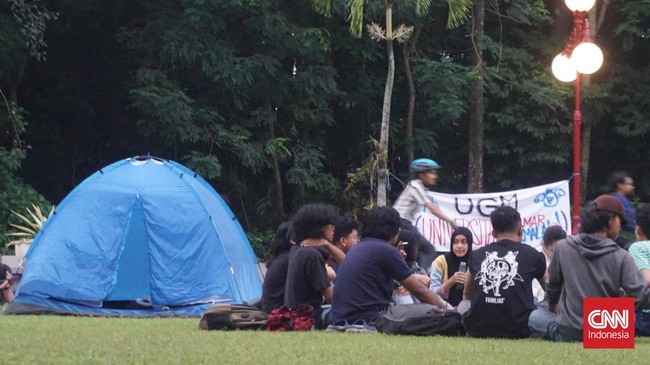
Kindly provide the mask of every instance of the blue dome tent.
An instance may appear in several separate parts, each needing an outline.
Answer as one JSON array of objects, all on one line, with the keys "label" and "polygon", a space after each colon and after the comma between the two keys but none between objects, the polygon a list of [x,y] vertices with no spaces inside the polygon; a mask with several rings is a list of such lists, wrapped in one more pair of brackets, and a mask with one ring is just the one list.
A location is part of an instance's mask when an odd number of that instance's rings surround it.
[{"label": "blue dome tent", "polygon": [[251,301],[261,296],[261,282],[257,268],[257,260],[240,225],[226,203],[208,183],[191,170],[175,162],[151,157],[137,157],[119,161],[100,170],[82,182],[61,203],[36,237],[26,257],[27,264],[14,301],[6,310],[8,314],[45,313],[134,316],[200,316],[204,309],[215,303],[239,303]]}]

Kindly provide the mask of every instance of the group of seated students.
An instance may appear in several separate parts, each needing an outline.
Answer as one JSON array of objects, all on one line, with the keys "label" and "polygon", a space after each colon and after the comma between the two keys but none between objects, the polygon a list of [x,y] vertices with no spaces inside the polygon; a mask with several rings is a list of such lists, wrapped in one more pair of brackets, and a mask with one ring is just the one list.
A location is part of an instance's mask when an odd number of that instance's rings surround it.
[{"label": "group of seated students", "polygon": [[310,306],[315,328],[357,332],[383,332],[378,319],[390,306],[434,306],[443,311],[456,311],[462,314],[463,325],[469,337],[522,338],[535,336],[554,341],[583,341],[583,297],[633,297],[636,305],[636,335],[650,335],[650,242],[646,232],[650,232],[650,203],[637,210],[636,242],[626,251],[615,242],[625,218],[624,206],[612,195],[601,195],[583,213],[580,220],[581,234],[569,236],[559,227],[547,227],[541,249],[522,243],[523,234],[520,214],[510,206],[499,206],[490,214],[495,242],[474,250],[472,230],[457,226],[450,237],[451,251],[440,255],[426,268],[419,267],[418,255],[420,242],[402,242],[399,238],[403,221],[396,209],[387,206],[370,209],[361,219],[363,229],[353,218],[339,217],[334,207],[323,204],[309,204],[301,208],[291,219],[278,227],[263,287],[262,310],[269,313],[282,308],[290,310]]}]

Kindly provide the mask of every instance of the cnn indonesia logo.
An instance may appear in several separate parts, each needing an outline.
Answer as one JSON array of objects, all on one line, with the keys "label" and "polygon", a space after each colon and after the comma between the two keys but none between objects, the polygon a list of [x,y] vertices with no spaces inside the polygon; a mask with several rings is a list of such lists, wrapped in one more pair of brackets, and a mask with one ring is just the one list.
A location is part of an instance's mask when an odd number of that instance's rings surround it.
[{"label": "cnn indonesia logo", "polygon": [[630,297],[628,298],[584,298],[583,305],[584,310],[583,315],[584,322],[583,339],[583,348],[634,348],[634,299]]}]

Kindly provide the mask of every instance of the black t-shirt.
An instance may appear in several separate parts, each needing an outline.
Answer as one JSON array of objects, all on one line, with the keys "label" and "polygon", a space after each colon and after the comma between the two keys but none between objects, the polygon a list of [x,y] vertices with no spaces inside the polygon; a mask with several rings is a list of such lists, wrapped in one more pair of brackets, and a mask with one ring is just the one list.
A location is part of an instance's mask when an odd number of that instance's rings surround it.
[{"label": "black t-shirt", "polygon": [[269,313],[274,309],[283,305],[288,266],[289,264],[289,252],[285,252],[277,256],[273,261],[266,273],[263,284],[261,304],[262,302],[262,310],[267,313]]},{"label": "black t-shirt", "polygon": [[471,296],[471,308],[464,314],[464,325],[469,334],[476,337],[521,338],[530,336],[528,325],[529,314],[535,309],[532,292],[532,280],[543,276],[546,269],[545,256],[530,246],[509,240],[501,240],[475,251],[470,258],[468,266],[473,278],[473,286]]},{"label": "black t-shirt", "polygon": [[[11,273],[11,270],[9,266],[5,264],[0,263],[0,285],[4,284],[5,280],[7,280],[9,275],[7,274]],[[3,290],[10,287],[9,285],[5,285],[1,288]]]},{"label": "black t-shirt", "polygon": [[8,277],[8,273],[11,273],[11,270],[9,266],[5,264],[1,263],[0,264],[0,282],[6,280]]},{"label": "black t-shirt", "polygon": [[374,321],[382,310],[388,307],[393,290],[393,280],[401,281],[410,276],[412,272],[397,249],[385,241],[372,238],[365,238],[350,249],[338,270],[336,283],[334,290],[330,319],[332,323],[339,320],[346,320],[350,323],[362,319],[368,322]]},{"label": "black t-shirt", "polygon": [[323,301],[322,290],[330,286],[325,267],[325,263],[322,253],[318,249],[311,247],[294,246],[290,251],[284,299],[284,306],[290,308],[296,308],[305,305],[311,305],[314,309],[314,317],[320,324],[321,305]]}]

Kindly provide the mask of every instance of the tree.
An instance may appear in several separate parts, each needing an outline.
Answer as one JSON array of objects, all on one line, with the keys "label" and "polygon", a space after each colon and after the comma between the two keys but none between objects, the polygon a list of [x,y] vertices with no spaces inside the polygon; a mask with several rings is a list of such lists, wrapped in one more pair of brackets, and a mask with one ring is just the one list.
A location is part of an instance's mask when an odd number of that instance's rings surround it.
[{"label": "tree", "polygon": [[473,89],[470,103],[469,126],[469,136],[468,145],[469,149],[468,168],[468,192],[473,193],[484,192],[483,179],[484,167],[483,163],[484,145],[484,88],[485,66],[483,61],[485,16],[485,0],[473,0],[474,4],[473,9],[471,38],[473,47],[471,54],[473,59],[474,67],[471,73],[472,77]]},{"label": "tree", "polygon": [[[376,31],[372,33],[377,37],[386,41],[386,47],[388,66],[383,102],[379,144],[376,152],[377,174],[377,205],[383,207],[386,203],[386,186],[385,181],[387,174],[388,148],[391,106],[395,66],[393,47],[393,41],[398,38],[393,30],[393,20],[392,11],[397,0],[383,0],[385,15],[385,31]],[[349,0],[348,4],[350,12],[350,32],[355,37],[361,37],[363,25],[364,9],[365,0]],[[471,9],[471,0],[448,0],[449,8],[448,26],[456,26],[466,19]],[[415,7],[417,15],[422,16],[428,14],[432,0],[413,0],[409,2]],[[313,0],[316,9],[326,16],[331,16],[331,0]],[[403,28],[397,33],[405,40],[410,32]]]},{"label": "tree", "polygon": [[[47,25],[58,16],[44,7],[38,1],[28,2],[21,0],[10,0],[0,6],[0,43],[4,44],[0,57],[0,130],[4,131],[0,151],[0,239],[4,238],[5,228],[10,219],[9,210],[22,210],[32,204],[39,205],[47,201],[35,189],[18,176],[29,147],[23,140],[28,118],[28,112],[19,105],[19,92],[27,70],[28,63],[31,59],[44,60],[46,55],[44,38]],[[0,245],[0,254],[4,246]]]},{"label": "tree", "polygon": [[[330,105],[342,95],[337,89],[334,69],[325,64],[330,45],[324,31],[304,21],[310,16],[316,16],[310,6],[279,1],[185,1],[180,7],[163,1],[152,4],[144,0],[141,4],[147,17],[138,26],[127,29],[125,37],[134,50],[149,56],[140,60],[136,87],[131,90],[132,105],[139,111],[139,129],[142,133],[157,139],[187,165],[209,179],[228,183],[229,192],[240,200],[242,208],[247,200],[257,198],[252,204],[272,220],[281,220],[292,203],[297,204],[320,194],[333,194],[338,184],[325,167],[328,159],[322,131],[334,122]],[[292,189],[296,201],[286,200],[284,194]],[[263,196],[248,193],[253,187],[264,192]]]},{"label": "tree", "polygon": [[[479,49],[474,42],[469,47],[473,56],[481,54],[482,64],[477,64],[478,57],[474,57],[469,66],[475,102],[483,103],[484,113],[470,112],[470,123],[476,123],[479,117],[484,121],[483,126],[475,129],[483,136],[476,139],[475,145],[471,140],[475,136],[470,127],[470,151],[470,167],[468,173],[468,186],[471,190],[502,190],[567,178],[569,172],[561,168],[569,159],[570,126],[563,120],[569,112],[565,99],[570,91],[556,82],[549,71],[548,55],[557,50],[558,38],[553,37],[552,18],[542,1],[517,0],[507,2],[497,1],[486,1],[484,31],[475,35],[483,46]],[[472,161],[476,161],[484,154],[484,169],[472,169]],[[476,94],[484,94],[480,100],[476,99]],[[476,15],[473,20],[478,21],[480,17]]]}]

